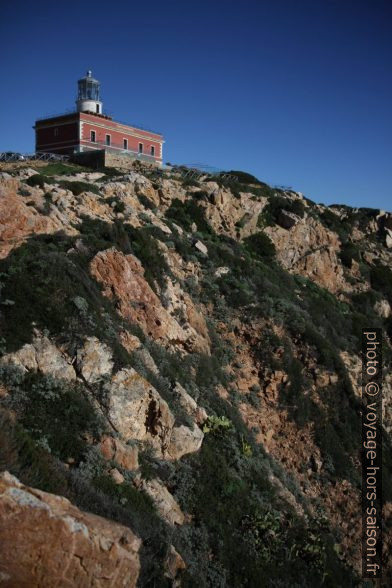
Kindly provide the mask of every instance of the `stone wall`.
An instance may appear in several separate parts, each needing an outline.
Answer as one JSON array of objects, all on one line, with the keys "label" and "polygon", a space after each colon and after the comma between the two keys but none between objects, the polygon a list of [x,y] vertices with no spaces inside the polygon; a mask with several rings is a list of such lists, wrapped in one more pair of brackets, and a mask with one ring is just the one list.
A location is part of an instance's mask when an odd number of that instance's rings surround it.
[{"label": "stone wall", "polygon": [[99,150],[95,151],[88,151],[77,153],[72,156],[72,161],[81,165],[95,169],[98,169],[104,167],[113,167],[125,170],[131,170],[135,168],[135,164],[140,164],[141,167],[148,168],[153,168],[160,167],[161,163],[157,161],[145,161],[135,157],[130,154],[109,152],[105,150]]},{"label": "stone wall", "polygon": [[112,167],[121,168],[127,170],[134,169],[134,164],[137,160],[145,167],[150,167],[154,168],[161,165],[159,161],[145,161],[137,158],[129,154],[113,153],[109,152],[105,152],[105,166]]}]

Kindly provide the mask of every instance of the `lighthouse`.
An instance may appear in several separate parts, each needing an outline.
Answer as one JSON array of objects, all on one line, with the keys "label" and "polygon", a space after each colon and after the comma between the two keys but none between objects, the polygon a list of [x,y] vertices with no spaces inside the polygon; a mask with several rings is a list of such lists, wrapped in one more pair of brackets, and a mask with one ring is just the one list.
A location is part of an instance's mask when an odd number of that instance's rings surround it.
[{"label": "lighthouse", "polygon": [[78,93],[76,101],[76,107],[78,112],[90,112],[98,114],[102,114],[102,103],[100,100],[100,82],[92,77],[92,71],[88,69],[86,76],[78,80]]},{"label": "lighthouse", "polygon": [[115,121],[110,115],[103,113],[103,105],[100,95],[100,82],[92,76],[92,71],[88,70],[85,76],[77,80],[78,91],[75,110],[54,116],[39,119],[35,121],[36,147],[36,152],[40,152],[69,155],[79,154],[83,152],[100,152],[105,161],[110,161],[109,155],[121,157],[123,163],[128,159],[135,159],[162,166],[162,150],[165,138],[160,133],[131,124]]}]

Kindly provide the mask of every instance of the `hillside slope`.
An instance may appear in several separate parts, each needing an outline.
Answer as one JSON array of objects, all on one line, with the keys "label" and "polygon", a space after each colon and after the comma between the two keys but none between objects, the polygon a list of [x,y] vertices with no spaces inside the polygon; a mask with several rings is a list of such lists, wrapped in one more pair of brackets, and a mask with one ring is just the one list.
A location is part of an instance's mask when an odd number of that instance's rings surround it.
[{"label": "hillside slope", "polygon": [[[123,526],[131,529],[133,581],[139,586],[229,587],[296,586],[357,586],[360,582],[361,518],[360,514],[361,328],[383,328],[384,390],[384,585],[392,583],[391,375],[392,339],[392,215],[378,210],[318,205],[295,192],[273,189],[245,173],[231,172],[238,180],[206,175],[196,180],[187,179],[180,168],[162,171],[140,167],[126,175],[110,168],[94,173],[72,166],[50,165],[35,170],[21,165],[0,174],[0,468],[19,478],[0,486],[0,511],[7,522],[9,484],[35,496],[52,493],[51,504],[65,496],[78,509],[112,520],[117,558]],[[101,538],[102,561],[94,548],[74,552],[83,569],[104,565],[107,541]],[[38,569],[42,555],[36,543],[27,551],[21,536],[13,534],[13,548],[20,560],[27,556]],[[111,570],[106,585],[91,579],[90,585],[121,586],[124,579]],[[79,586],[85,585],[71,564],[63,577]],[[7,586],[23,585],[1,561],[0,570],[8,576]],[[61,572],[50,565],[46,576],[54,586]],[[38,510],[23,507],[26,529]]]}]

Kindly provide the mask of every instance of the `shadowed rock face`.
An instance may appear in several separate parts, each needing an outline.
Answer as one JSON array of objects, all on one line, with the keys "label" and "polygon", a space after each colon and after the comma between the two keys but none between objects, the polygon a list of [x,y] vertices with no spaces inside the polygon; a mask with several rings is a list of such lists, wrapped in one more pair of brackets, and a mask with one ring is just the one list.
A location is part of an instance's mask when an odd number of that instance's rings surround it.
[{"label": "shadowed rock face", "polygon": [[0,542],[1,546],[0,559],[0,584],[8,588],[40,586],[83,587],[105,588],[124,586],[131,588],[136,586],[140,568],[139,555],[140,541],[128,528],[94,515],[82,512],[70,503],[67,499],[24,486],[14,477],[6,472],[0,475]]},{"label": "shadowed rock face", "polygon": [[[130,528],[77,510],[67,499],[24,486],[5,473],[0,480],[0,542],[5,545],[0,562],[0,587],[53,586],[124,586],[147,585],[179,587],[183,575],[191,585],[209,586],[212,577],[225,586],[258,585],[257,578],[291,569],[291,578],[271,577],[271,585],[299,585],[310,588],[332,578],[340,558],[349,569],[360,570],[360,537],[359,450],[351,442],[357,434],[361,379],[359,324],[365,318],[389,331],[392,299],[385,287],[391,262],[392,216],[318,205],[293,192],[284,191],[285,207],[278,212],[274,190],[240,182],[237,187],[201,180],[198,186],[184,184],[180,175],[163,170],[161,177],[140,168],[126,175],[82,174],[70,175],[42,188],[25,181],[34,171],[0,177],[0,375],[0,466],[16,473],[23,482],[67,496],[84,505],[82,493],[102,496],[90,509],[121,521]],[[385,375],[383,386],[383,425],[386,433],[392,433],[392,377]],[[325,535],[319,531],[319,508],[340,551],[324,564]],[[27,325],[19,349],[10,333],[1,333],[3,325]],[[247,239],[261,233],[275,244],[276,259],[263,256],[263,241]],[[389,548],[392,510],[389,494],[385,506],[385,550]],[[58,301],[59,320],[46,320],[52,298]],[[38,454],[38,464],[22,453],[27,440]],[[371,281],[372,270],[384,268],[379,291]],[[290,205],[301,199],[305,214],[300,218],[291,213]],[[95,410],[102,421],[98,428],[83,426]],[[79,420],[78,394],[85,396],[89,407]],[[85,191],[74,195],[69,184],[73,181],[86,182]],[[268,525],[273,511],[277,519],[261,539],[259,523]],[[1,428],[3,409],[13,423],[9,433]],[[31,417],[39,393],[42,419]],[[74,391],[75,406],[57,401]],[[356,585],[349,574],[335,585]],[[391,344],[388,333],[382,345],[387,357]],[[55,482],[38,477],[48,469]],[[139,542],[144,545],[139,572]],[[54,443],[64,433],[64,446]],[[64,266],[66,279],[57,279]]]}]

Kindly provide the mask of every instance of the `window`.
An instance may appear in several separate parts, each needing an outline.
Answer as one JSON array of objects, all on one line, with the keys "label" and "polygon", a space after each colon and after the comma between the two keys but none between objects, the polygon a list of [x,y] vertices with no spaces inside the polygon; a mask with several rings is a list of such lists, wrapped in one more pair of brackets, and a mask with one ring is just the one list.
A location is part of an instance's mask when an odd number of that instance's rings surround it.
[{"label": "window", "polygon": [[105,137],[105,142],[107,146],[110,146],[111,142],[111,137],[108,133]]},{"label": "window", "polygon": [[123,148],[124,150],[128,150],[128,141],[127,139],[123,139]]},{"label": "window", "polygon": [[143,153],[143,144],[141,143],[139,143],[139,154]]},{"label": "window", "polygon": [[96,113],[98,113],[99,115],[100,111],[100,107],[98,103],[96,106]]},{"label": "window", "polygon": [[54,136],[57,137],[58,135],[58,128],[54,128]]},{"label": "window", "polygon": [[150,152],[151,156],[155,156],[155,146],[151,146],[150,148]]},{"label": "window", "polygon": [[96,142],[96,132],[92,130],[91,132],[90,130],[90,141],[92,142]]}]

